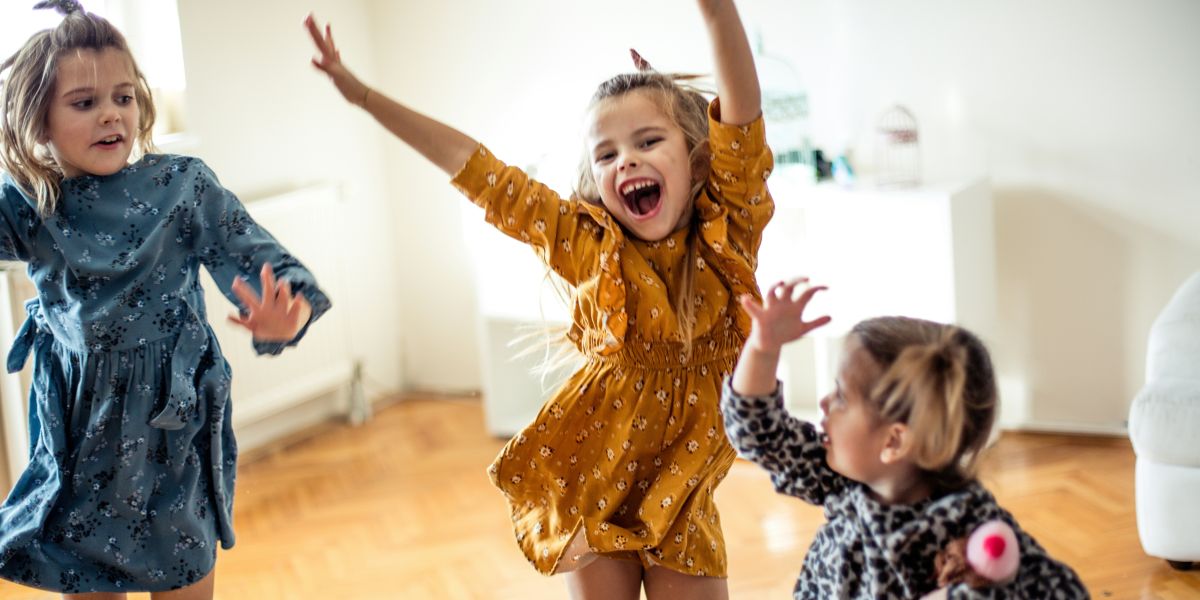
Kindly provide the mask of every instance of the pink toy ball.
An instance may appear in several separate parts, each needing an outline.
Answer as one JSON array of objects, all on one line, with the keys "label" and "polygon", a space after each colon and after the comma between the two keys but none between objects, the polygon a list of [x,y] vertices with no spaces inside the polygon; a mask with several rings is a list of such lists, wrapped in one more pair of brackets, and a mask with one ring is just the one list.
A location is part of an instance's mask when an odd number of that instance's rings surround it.
[{"label": "pink toy ball", "polygon": [[994,582],[1006,582],[1015,576],[1020,560],[1018,543],[1012,528],[1006,523],[1000,520],[992,520],[980,525],[970,536],[967,541],[966,558],[973,570],[981,576]]}]

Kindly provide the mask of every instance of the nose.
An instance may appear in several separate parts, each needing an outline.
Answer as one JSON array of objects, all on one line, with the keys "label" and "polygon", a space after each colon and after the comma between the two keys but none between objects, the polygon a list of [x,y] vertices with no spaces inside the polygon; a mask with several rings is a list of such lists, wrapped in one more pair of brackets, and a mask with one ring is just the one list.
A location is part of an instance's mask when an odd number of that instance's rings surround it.
[{"label": "nose", "polygon": [[829,401],[830,396],[828,394],[819,399],[819,407],[823,415],[828,415],[828,411]]},{"label": "nose", "polygon": [[105,125],[121,121],[120,112],[115,104],[111,103],[105,103],[103,109],[101,110],[100,117],[101,123]]},{"label": "nose", "polygon": [[628,169],[632,169],[637,167],[639,163],[635,157],[629,156],[625,156],[622,160],[619,166],[619,171],[624,171]]}]

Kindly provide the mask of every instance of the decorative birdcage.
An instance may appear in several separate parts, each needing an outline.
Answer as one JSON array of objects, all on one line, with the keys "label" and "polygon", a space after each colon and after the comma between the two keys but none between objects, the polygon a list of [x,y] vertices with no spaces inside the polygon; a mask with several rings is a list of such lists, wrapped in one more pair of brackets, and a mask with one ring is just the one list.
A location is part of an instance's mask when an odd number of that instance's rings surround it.
[{"label": "decorative birdcage", "polygon": [[792,164],[811,163],[811,126],[809,120],[809,101],[798,71],[786,58],[765,52],[763,38],[759,33],[755,53],[755,62],[762,92],[763,115],[766,126],[767,143],[775,153],[776,167]]},{"label": "decorative birdcage", "polygon": [[918,127],[915,117],[907,108],[897,105],[884,112],[879,119],[876,126],[875,155],[875,176],[876,184],[881,187],[910,187],[920,184],[920,161]]}]

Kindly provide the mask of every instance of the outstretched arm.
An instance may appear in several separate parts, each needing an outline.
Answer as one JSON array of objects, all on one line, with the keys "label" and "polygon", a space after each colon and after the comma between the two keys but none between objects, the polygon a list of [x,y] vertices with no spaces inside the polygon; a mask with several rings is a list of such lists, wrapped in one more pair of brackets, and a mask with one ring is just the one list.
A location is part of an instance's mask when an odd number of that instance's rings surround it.
[{"label": "outstretched arm", "polygon": [[697,0],[708,29],[713,49],[717,88],[721,109],[721,121],[728,124],[743,125],[756,119],[761,114],[761,92],[749,43],[733,0]]},{"label": "outstretched arm", "polygon": [[414,111],[371,88],[356,78],[341,62],[339,53],[334,44],[331,27],[326,23],[323,34],[311,14],[305,20],[305,25],[320,55],[312,59],[314,66],[326,73],[346,100],[363,108],[392,133],[428,159],[449,175],[454,175],[466,162],[478,144],[475,140],[451,127]]}]

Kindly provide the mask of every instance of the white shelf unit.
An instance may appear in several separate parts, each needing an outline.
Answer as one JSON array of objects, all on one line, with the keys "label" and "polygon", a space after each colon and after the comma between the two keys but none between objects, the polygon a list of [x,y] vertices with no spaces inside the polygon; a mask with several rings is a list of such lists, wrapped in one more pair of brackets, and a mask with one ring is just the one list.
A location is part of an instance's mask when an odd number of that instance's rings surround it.
[{"label": "white shelf unit", "polygon": [[993,207],[990,187],[986,180],[902,189],[847,188],[832,184],[807,184],[783,171],[773,174],[770,184],[777,209],[760,248],[759,282],[764,291],[775,282],[806,275],[812,284],[830,288],[818,294],[806,316],[831,315],[833,322],[785,351],[779,374],[788,391],[788,406],[802,416],[818,414],[817,400],[831,389],[845,335],[856,322],[873,316],[900,315],[959,324],[978,334],[987,343],[992,339],[995,319],[995,252]]}]

